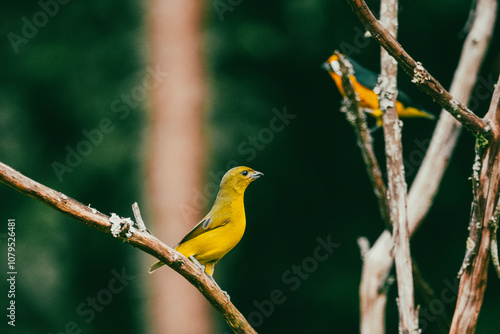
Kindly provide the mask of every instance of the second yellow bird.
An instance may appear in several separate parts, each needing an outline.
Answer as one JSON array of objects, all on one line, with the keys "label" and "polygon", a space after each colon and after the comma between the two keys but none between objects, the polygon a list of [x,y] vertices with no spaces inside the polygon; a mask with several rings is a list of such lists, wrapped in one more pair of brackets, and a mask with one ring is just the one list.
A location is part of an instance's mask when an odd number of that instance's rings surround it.
[{"label": "second yellow bird", "polygon": [[[209,212],[178,244],[175,249],[185,256],[205,267],[205,273],[212,278],[215,264],[226,254],[238,244],[244,233],[246,225],[246,221],[243,198],[245,190],[250,183],[264,174],[247,167],[240,166],[231,169],[223,176],[218,194],[212,208]],[[149,274],[164,265],[160,260],[151,266]]]},{"label": "second yellow bird", "polygon": [[[348,58],[349,62],[353,65],[354,74],[350,78],[353,85],[360,98],[360,106],[370,115],[376,118],[376,126],[382,126],[382,118],[383,112],[380,110],[378,96],[373,90],[377,84],[378,77],[377,74],[363,67],[352,59]],[[397,112],[400,117],[422,118],[435,119],[434,115],[416,107],[409,97],[402,91],[398,91],[397,101],[396,106]],[[338,56],[333,54],[323,66],[328,72],[334,80],[337,87],[342,96],[345,96],[341,79],[340,65],[338,62]]]}]

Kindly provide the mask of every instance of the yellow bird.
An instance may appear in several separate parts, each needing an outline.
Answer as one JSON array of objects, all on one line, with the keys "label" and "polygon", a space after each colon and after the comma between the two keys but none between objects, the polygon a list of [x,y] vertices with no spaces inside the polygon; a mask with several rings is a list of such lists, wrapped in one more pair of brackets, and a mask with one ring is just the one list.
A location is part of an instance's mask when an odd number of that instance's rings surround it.
[{"label": "yellow bird", "polygon": [[[346,57],[353,66],[354,74],[350,76],[351,81],[355,90],[358,94],[360,99],[360,107],[364,109],[371,116],[375,117],[377,126],[382,126],[382,117],[383,113],[379,108],[379,103],[378,96],[373,90],[377,84],[378,77],[377,74],[363,67],[355,61],[350,58]],[[409,97],[402,91],[398,91],[396,107],[398,115],[401,117],[423,118],[434,119],[435,116],[421,109],[416,107]],[[326,69],[333,79],[341,95],[345,97],[341,79],[340,66],[338,62],[338,56],[334,54],[322,66]]]},{"label": "yellow bird", "polygon": [[[220,188],[215,201],[210,211],[179,243],[175,248],[179,252],[197,264],[204,268],[206,274],[213,279],[214,267],[217,262],[226,254],[238,244],[244,234],[246,223],[244,204],[244,192],[249,184],[264,174],[247,167],[241,166],[230,169],[224,176],[221,181]],[[150,266],[149,273],[153,272],[165,264],[159,261]]]}]

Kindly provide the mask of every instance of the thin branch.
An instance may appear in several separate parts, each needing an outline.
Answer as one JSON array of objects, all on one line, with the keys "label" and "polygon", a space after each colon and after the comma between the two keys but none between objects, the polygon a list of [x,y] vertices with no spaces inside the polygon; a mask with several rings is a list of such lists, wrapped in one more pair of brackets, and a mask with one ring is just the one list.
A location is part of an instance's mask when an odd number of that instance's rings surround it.
[{"label": "thin branch", "polygon": [[[385,312],[387,301],[387,295],[386,282],[393,263],[392,257],[384,256],[389,253],[392,246],[392,237],[390,231],[386,230],[379,236],[373,247],[368,250],[364,249],[361,282],[359,289],[360,301],[360,334],[381,334],[386,333],[385,328]],[[379,270],[383,268],[387,270]]]},{"label": "thin branch", "polygon": [[380,167],[376,158],[373,146],[373,139],[367,125],[365,113],[360,109],[359,102],[359,98],[356,93],[350,78],[352,71],[352,65],[337,51],[335,53],[339,59],[340,70],[342,73],[342,84],[346,97],[343,102],[343,106],[345,109],[347,119],[353,127],[357,140],[357,144],[360,149],[366,167],[367,173],[372,184],[373,190],[377,200],[381,216],[387,228],[391,228],[389,209],[387,198],[387,189],[384,182]]},{"label": "thin branch", "polygon": [[[401,130],[403,124],[399,120],[396,108],[397,94],[397,66],[392,57],[382,48],[381,53],[381,74],[379,78],[379,108],[384,112],[383,119],[383,124],[388,182],[388,195],[391,220],[393,227],[394,252],[398,294],[398,306],[400,318],[399,329],[400,333],[418,333],[418,319],[414,306],[414,294],[412,268],[412,261],[410,253],[408,221],[407,214],[407,187],[405,176],[402,153]],[[398,0],[381,0],[381,24],[387,28],[387,32],[395,39],[397,34],[398,10]]]},{"label": "thin branch", "polygon": [[500,263],[498,251],[497,232],[499,223],[498,222],[500,215],[500,197],[495,209],[493,217],[490,221],[491,237],[491,246],[490,244],[492,262],[496,271],[498,279],[500,276]]},{"label": "thin branch", "polygon": [[[462,128],[461,124],[448,113],[443,110],[432,137],[425,156],[409,192],[408,201],[408,212],[410,232],[414,233],[426,216],[432,204],[444,173],[450,161]],[[460,59],[451,84],[450,92],[455,98],[464,103],[468,103],[477,82],[479,71],[485,57],[491,38],[497,13],[496,9],[496,0],[478,0],[476,9],[475,20],[462,48]]]},{"label": "thin branch", "polygon": [[383,25],[376,19],[366,4],[364,0],[347,0],[355,13],[374,39],[395,58],[404,71],[411,77],[413,82],[423,91],[427,93],[430,97],[457,119],[466,128],[471,131],[477,136],[483,136],[487,137],[491,134],[491,130],[486,121],[483,120],[477,116],[462,103],[456,99],[447,91],[442,86],[422,65],[420,62],[416,62],[402,47]]},{"label": "thin branch", "polygon": [[[423,298],[428,307],[431,308],[431,304],[439,299],[432,288],[427,282],[424,278],[417,265],[413,260],[412,265],[413,276],[415,283],[415,288]],[[437,323],[440,329],[443,333],[449,333],[451,321],[445,309],[437,314],[434,314]]]},{"label": "thin branch", "polygon": [[473,179],[477,184],[475,191],[475,196],[471,224],[477,225],[477,229],[469,233],[468,244],[473,244],[476,253],[468,259],[462,271],[456,308],[452,322],[450,333],[474,333],[477,325],[477,321],[484,297],[488,275],[488,266],[490,258],[491,234],[490,221],[495,219],[496,210],[499,197],[500,179],[500,76],[488,112],[485,117],[491,123],[492,134],[487,145],[481,142],[477,143],[476,147],[484,145],[485,148],[480,147],[476,150],[480,156],[480,165],[474,169]]},{"label": "thin branch", "polygon": [[147,229],[142,218],[138,204],[135,202],[134,204],[133,202],[132,208],[138,229],[141,232],[147,231]]},{"label": "thin branch", "polygon": [[[117,237],[143,251],[157,258],[175,270],[199,290],[203,295],[224,317],[226,321],[235,333],[256,333],[244,317],[229,300],[220,288],[203,272],[194,264],[178,252],[164,244],[153,236],[130,227],[131,237],[125,237],[122,233]],[[95,209],[87,206],[57,191],[43,185],[27,177],[8,166],[0,162],[0,181],[18,191],[44,203],[53,208],[81,222],[90,227],[105,233],[111,234],[110,217],[99,212]]]},{"label": "thin branch", "polygon": [[[350,80],[352,65],[337,50],[335,54],[339,57],[340,70],[342,74],[342,81],[343,89],[346,95],[343,105],[348,122],[353,126],[366,168],[377,199],[382,219],[387,229],[392,230],[386,193],[387,189],[383,180],[379,165],[373,150],[373,140],[366,123],[366,117],[359,107],[358,97]],[[371,266],[369,261],[364,259],[374,259],[376,255],[369,256],[368,254],[385,254],[384,250],[379,242],[376,248],[370,249],[368,239],[360,237],[358,242],[363,260],[363,273],[360,288],[363,293],[360,298],[362,304],[360,322],[361,333],[385,333],[385,327],[383,322],[387,297],[387,289],[382,287],[386,287],[386,283],[392,264],[392,256],[387,261],[389,268],[382,272],[376,274],[380,265]],[[420,274],[413,272],[416,276],[415,285],[418,290],[427,294],[424,299],[429,302],[437,299],[429,285]],[[450,323],[445,319],[446,315],[442,313],[437,315],[439,323]],[[392,240],[389,241],[387,253],[392,246]],[[411,262],[415,264],[413,257]]]}]

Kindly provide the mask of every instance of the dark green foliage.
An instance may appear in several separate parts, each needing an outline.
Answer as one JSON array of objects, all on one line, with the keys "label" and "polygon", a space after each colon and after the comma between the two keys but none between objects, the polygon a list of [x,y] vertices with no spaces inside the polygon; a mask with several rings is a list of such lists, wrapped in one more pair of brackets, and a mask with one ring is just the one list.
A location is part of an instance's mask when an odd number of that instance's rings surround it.
[{"label": "dark green foliage", "polygon": [[[219,265],[216,279],[260,333],[354,333],[358,331],[358,291],[361,263],[356,237],[367,236],[373,243],[383,227],[355,139],[339,108],[340,98],[330,77],[319,67],[336,48],[371,69],[379,69],[379,49],[374,41],[364,39],[362,26],[344,1],[219,1],[207,1],[205,41],[206,61],[211,80],[207,133],[212,163],[207,173],[220,174],[235,165],[247,165],[265,173],[265,178],[250,187],[246,195],[247,231],[241,243]],[[146,76],[144,9],[135,1],[91,1],[69,1],[30,38],[22,37],[23,16],[30,20],[42,9],[35,1],[2,3],[0,58],[0,160],[34,179],[63,192],[106,213],[113,212],[132,216],[130,205],[139,199],[144,181],[141,175],[141,137],[145,108],[140,104],[123,108],[122,94],[128,94]],[[55,211],[0,185],[0,233],[1,257],[5,252],[5,224],[10,217],[17,221],[18,307],[16,333],[60,333],[74,321],[83,333],[144,333],[148,317],[142,280],[146,267],[138,264],[139,252],[75,222]],[[412,242],[412,253],[438,295],[453,283],[464,253],[471,195],[469,177],[473,160],[474,137],[464,132],[430,214]],[[457,37],[468,15],[468,1],[425,1],[401,1],[399,40],[408,51],[448,88],[464,41]],[[406,120],[403,133],[408,182],[412,182],[435,123],[426,119]],[[499,46],[494,39],[470,107],[480,115],[485,113],[497,74]],[[495,332],[498,328],[498,281],[491,276],[477,332]],[[105,298],[109,283],[121,270],[134,277],[91,321],[86,298]],[[440,109],[414,87],[402,72],[398,86],[435,115]],[[398,331],[394,286],[390,293],[387,320],[389,334]],[[380,131],[374,135],[378,153],[383,163],[383,140]],[[430,310],[425,333],[438,333]],[[330,253],[322,246],[329,238],[339,246]],[[437,301],[435,307],[443,307],[451,314],[455,305]],[[2,268],[2,301],[7,286]],[[222,322],[218,332],[230,332]],[[14,41],[11,32],[23,38]],[[220,181],[209,176],[207,182]],[[374,9],[379,2],[368,3]]]}]

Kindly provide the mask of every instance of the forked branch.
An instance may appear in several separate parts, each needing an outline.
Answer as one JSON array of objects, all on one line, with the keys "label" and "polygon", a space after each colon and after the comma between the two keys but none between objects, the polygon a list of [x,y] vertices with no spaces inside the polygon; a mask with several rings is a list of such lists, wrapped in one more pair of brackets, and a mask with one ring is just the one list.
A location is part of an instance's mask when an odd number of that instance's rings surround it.
[{"label": "forked branch", "polygon": [[402,47],[388,31],[375,17],[366,4],[364,0],[347,0],[355,13],[374,39],[393,57],[407,74],[411,77],[413,82],[423,91],[458,120],[466,128],[471,131],[477,136],[483,136],[487,137],[491,134],[491,130],[486,121],[477,116],[462,103],[456,99],[424,68],[420,62],[416,62]]}]

